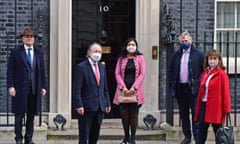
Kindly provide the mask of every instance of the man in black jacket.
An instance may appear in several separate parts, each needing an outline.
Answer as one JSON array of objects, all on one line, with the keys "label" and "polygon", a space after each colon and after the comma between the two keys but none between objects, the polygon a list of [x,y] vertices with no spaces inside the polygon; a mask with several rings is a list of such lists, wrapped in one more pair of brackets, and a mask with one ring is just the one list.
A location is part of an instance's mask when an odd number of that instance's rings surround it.
[{"label": "man in black jacket", "polygon": [[197,136],[197,130],[198,132],[197,124],[193,122],[193,120],[195,112],[195,107],[196,101],[199,85],[199,81],[201,74],[203,71],[204,54],[200,51],[192,46],[192,38],[189,32],[186,32],[188,31],[182,33],[179,37],[180,45],[180,49],[175,52],[172,56],[169,66],[168,71],[168,79],[172,92],[172,94],[177,100],[179,107],[180,116],[182,124],[182,128],[185,138],[181,143],[182,144],[187,144],[191,143],[191,136],[192,138],[191,129],[191,124],[189,116],[189,109],[191,109],[192,119],[192,125],[193,135],[196,142]]}]

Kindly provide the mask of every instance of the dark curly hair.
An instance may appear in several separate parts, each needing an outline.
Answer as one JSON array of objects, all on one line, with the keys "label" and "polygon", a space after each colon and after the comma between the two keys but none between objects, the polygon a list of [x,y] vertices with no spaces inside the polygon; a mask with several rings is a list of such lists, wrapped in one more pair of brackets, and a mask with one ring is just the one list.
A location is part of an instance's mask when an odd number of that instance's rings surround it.
[{"label": "dark curly hair", "polygon": [[141,55],[143,54],[139,52],[138,48],[138,44],[135,38],[128,38],[125,42],[123,48],[122,46],[122,50],[120,56],[125,57],[127,56],[128,52],[126,49],[127,46],[130,41],[134,41],[136,45],[136,48],[135,55]]}]

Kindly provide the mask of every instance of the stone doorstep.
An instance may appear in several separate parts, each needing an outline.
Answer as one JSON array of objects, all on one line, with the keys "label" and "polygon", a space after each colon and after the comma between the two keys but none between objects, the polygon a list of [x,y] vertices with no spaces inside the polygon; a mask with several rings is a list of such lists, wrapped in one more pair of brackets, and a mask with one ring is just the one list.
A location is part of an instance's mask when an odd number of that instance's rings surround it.
[{"label": "stone doorstep", "polygon": [[[15,136],[14,131],[14,127],[0,127],[0,139],[3,140],[13,140]],[[34,136],[33,136],[35,140],[47,140],[47,127],[41,126],[43,127],[35,127]],[[23,127],[23,136],[25,132],[25,127]]]},{"label": "stone doorstep", "polygon": [[[64,131],[60,131],[48,130],[47,140],[77,140],[78,138],[78,129],[69,129]],[[165,132],[164,132],[161,130],[149,130],[138,129],[137,132],[137,139],[140,140],[165,140],[166,136]],[[102,128],[100,132],[100,136],[99,139],[104,140],[121,140],[123,137],[123,129],[109,128]]]},{"label": "stone doorstep", "polygon": [[[166,140],[169,141],[178,141],[184,139],[184,134],[183,136],[182,129],[179,127],[173,127],[175,128],[171,128],[171,129],[166,131]],[[215,136],[211,126],[210,126],[208,130],[208,136],[207,140],[210,141],[215,141]],[[240,141],[240,128],[238,127],[234,127],[234,137],[236,141]]]},{"label": "stone doorstep", "polygon": [[[42,127],[35,127],[34,138],[36,140],[77,140],[78,138],[78,129],[77,120],[72,120],[71,124],[71,128],[68,129],[63,131],[61,130],[53,130],[53,128],[47,128],[47,124],[43,124]],[[182,131],[180,127],[171,127],[170,129],[166,130],[156,129],[158,130],[145,130],[142,128],[138,128],[137,131],[137,139],[140,140],[161,140],[174,141],[178,141],[183,139],[183,136]],[[100,134],[100,139],[103,140],[121,140],[123,137],[123,131],[120,119],[104,119],[101,129]],[[3,140],[12,140],[14,137],[14,128],[12,127],[0,127],[0,139]],[[212,129],[211,125],[209,128],[208,135],[208,140],[213,142],[214,138],[214,134],[212,130]],[[234,127],[235,136],[235,140],[240,140],[240,128],[238,127]],[[23,128],[23,132],[24,130],[26,128]]]},{"label": "stone doorstep", "polygon": [[[35,129],[33,139],[36,140],[77,140],[78,138],[78,127],[77,120],[72,120],[71,123],[71,128],[64,130],[65,131],[59,130],[54,130],[54,128],[48,128],[47,124],[46,126],[43,122],[42,127],[40,127],[35,126]],[[121,121],[120,119],[104,119],[103,122],[100,133],[100,138],[98,139],[105,140],[121,140],[123,137],[123,131]],[[165,132],[161,130],[144,130],[140,128],[137,131],[137,139],[140,140],[165,140],[166,136]],[[14,133],[14,127],[0,127],[0,139],[3,140],[13,140],[15,136]],[[24,126],[23,129],[23,133],[24,135],[25,128]]]},{"label": "stone doorstep", "polygon": [[[103,124],[102,122],[101,128],[118,128],[116,129],[121,128],[122,128],[122,124],[120,119],[103,119]],[[70,129],[78,129],[78,120],[74,119],[72,120],[71,121],[71,125]]]},{"label": "stone doorstep", "polygon": [[[183,139],[183,135],[180,127],[176,127],[166,131],[162,130],[149,130],[137,129],[137,140],[159,140],[174,141],[178,141]],[[34,138],[36,140],[77,140],[78,138],[78,129],[68,129],[64,131],[58,130],[47,129],[46,127],[35,127]],[[119,128],[120,129],[114,128],[102,128],[100,134],[100,140],[121,140],[123,137],[123,130]],[[4,141],[5,140],[13,140],[14,138],[14,128],[12,127],[1,127],[0,130],[0,139]],[[235,133],[235,140],[239,141],[240,139],[240,131],[239,127],[235,127],[234,129]],[[214,136],[213,132],[210,127],[208,134],[208,141],[214,141]],[[23,128],[23,134],[24,132],[24,128]]]},{"label": "stone doorstep", "polygon": [[[106,140],[121,140],[123,137],[123,132],[121,119],[103,119],[103,122],[101,126],[100,136],[99,139]],[[64,140],[68,139],[70,140],[74,140],[78,139],[78,121],[76,120],[72,120],[71,123],[71,128],[65,131],[51,131],[53,130],[48,131],[48,140],[57,140],[61,139]],[[139,128],[137,131],[137,139],[140,140],[165,140],[166,138],[166,134],[164,131],[160,130],[143,130],[143,128]]]}]

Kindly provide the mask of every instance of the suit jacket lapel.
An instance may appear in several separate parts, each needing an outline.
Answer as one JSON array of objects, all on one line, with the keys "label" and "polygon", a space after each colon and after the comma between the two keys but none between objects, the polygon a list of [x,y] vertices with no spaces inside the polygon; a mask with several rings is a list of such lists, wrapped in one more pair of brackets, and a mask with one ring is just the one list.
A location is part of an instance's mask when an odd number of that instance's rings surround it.
[{"label": "suit jacket lapel", "polygon": [[[91,71],[94,81],[96,82],[97,85],[97,80],[96,80],[95,72],[94,72],[91,64],[87,58],[87,66],[90,72]],[[100,76],[100,81],[101,81],[101,76]],[[100,74],[101,75],[101,74]]]},{"label": "suit jacket lapel", "polygon": [[100,78],[100,85],[101,83],[101,82],[103,78],[104,73],[102,65],[101,66],[98,62],[98,66]]},{"label": "suit jacket lapel", "polygon": [[38,69],[39,69],[40,63],[39,64],[40,60],[39,62],[40,58],[39,59],[38,50],[37,52],[36,48],[34,48],[34,52],[33,63],[35,63],[35,67]]},{"label": "suit jacket lapel", "polygon": [[21,46],[20,50],[20,54],[23,61],[26,67],[29,68],[29,66],[27,58],[26,52],[24,48],[24,46]]}]

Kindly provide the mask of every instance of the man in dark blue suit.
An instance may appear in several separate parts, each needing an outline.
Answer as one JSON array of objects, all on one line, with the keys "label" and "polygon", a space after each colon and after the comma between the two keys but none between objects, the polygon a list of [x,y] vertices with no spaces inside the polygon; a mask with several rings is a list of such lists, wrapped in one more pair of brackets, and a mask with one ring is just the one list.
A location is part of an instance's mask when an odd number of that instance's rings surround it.
[{"label": "man in dark blue suit", "polygon": [[15,113],[15,139],[17,144],[22,144],[23,142],[22,128],[23,118],[26,112],[27,117],[26,122],[26,130],[24,138],[25,140],[25,144],[35,144],[32,140],[33,133],[34,129],[34,116],[41,111],[41,96],[46,95],[46,85],[44,64],[43,53],[39,49],[34,46],[35,34],[30,28],[25,28],[21,36],[22,38],[23,44],[11,50],[10,56],[8,60],[7,75],[7,83],[9,94],[12,98],[12,112]]},{"label": "man in dark blue suit", "polygon": [[192,125],[193,135],[196,142],[197,136],[198,128],[196,123],[193,122],[195,112],[196,100],[199,87],[200,77],[203,70],[204,55],[203,52],[202,52],[192,46],[192,38],[188,31],[182,33],[179,37],[180,45],[180,49],[173,54],[170,63],[168,70],[168,79],[172,92],[173,95],[177,100],[179,107],[180,116],[182,124],[182,128],[185,138],[181,143],[182,144],[187,144],[191,143],[191,136],[192,138],[191,129],[191,124],[189,116],[189,109],[191,109],[192,119]]},{"label": "man in dark blue suit", "polygon": [[96,144],[99,136],[102,120],[104,116],[104,112],[109,113],[111,109],[108,90],[107,85],[105,67],[101,64],[99,62],[101,58],[102,50],[101,46],[97,43],[93,43],[89,48],[87,54],[87,58],[82,62],[77,65],[75,73],[74,82],[74,97],[73,95],[74,108],[79,115],[78,119],[79,129],[79,144]]}]

